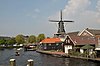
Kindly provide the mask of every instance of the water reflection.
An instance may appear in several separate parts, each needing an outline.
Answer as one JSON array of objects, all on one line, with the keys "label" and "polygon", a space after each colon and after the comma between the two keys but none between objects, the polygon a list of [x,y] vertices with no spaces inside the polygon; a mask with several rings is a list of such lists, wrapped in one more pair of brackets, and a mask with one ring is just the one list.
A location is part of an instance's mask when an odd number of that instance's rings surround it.
[{"label": "water reflection", "polygon": [[2,51],[0,49],[0,66],[9,66],[9,60],[12,58],[16,59],[17,66],[26,66],[27,64],[27,60],[29,59],[33,59],[34,61],[34,66],[100,66],[100,63],[98,63],[90,61],[78,59],[68,58],[59,58],[48,55],[38,53],[34,51],[32,51],[24,52],[23,49],[20,53],[20,56],[15,56],[15,50],[14,49],[8,50],[10,49],[6,49]]}]

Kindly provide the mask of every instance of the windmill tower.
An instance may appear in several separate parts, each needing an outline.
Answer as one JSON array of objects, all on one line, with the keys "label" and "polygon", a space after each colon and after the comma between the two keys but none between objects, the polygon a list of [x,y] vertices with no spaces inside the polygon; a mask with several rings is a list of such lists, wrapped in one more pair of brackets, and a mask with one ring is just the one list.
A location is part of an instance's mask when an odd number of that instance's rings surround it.
[{"label": "windmill tower", "polygon": [[68,21],[70,20],[65,21],[67,20],[62,20],[62,9],[60,12],[60,20],[50,20],[48,21],[54,22],[58,22],[58,30],[56,34],[54,34],[54,37],[65,37],[66,33],[64,27],[64,22],[74,22],[72,21]]}]

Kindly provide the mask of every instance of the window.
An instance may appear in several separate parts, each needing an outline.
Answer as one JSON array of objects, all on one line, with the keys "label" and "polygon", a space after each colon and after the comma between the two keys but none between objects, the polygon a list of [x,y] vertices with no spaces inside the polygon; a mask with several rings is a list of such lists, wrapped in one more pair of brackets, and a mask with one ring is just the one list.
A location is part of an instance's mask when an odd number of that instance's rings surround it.
[{"label": "window", "polygon": [[66,43],[70,43],[70,42],[69,38],[67,41],[66,39]]},{"label": "window", "polygon": [[70,40],[68,40],[68,43],[70,43]]},{"label": "window", "polygon": [[58,44],[57,42],[56,46],[60,45]]},{"label": "window", "polygon": [[51,44],[48,45],[51,46]]}]

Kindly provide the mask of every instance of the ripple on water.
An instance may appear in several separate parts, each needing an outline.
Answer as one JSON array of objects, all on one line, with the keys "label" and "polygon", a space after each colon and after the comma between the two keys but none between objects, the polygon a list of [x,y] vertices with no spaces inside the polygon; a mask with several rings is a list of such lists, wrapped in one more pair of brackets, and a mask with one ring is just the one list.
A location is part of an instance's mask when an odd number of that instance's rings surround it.
[{"label": "ripple on water", "polygon": [[6,49],[2,51],[0,49],[0,66],[9,66],[9,60],[12,58],[16,59],[17,66],[26,66],[27,64],[27,60],[29,59],[33,59],[34,61],[34,66],[100,66],[100,63],[93,62],[79,59],[67,58],[59,58],[48,55],[38,53],[34,51],[28,51],[24,52],[23,50],[21,51],[20,52],[20,56],[15,56],[15,50],[14,49],[8,50],[10,49]]}]

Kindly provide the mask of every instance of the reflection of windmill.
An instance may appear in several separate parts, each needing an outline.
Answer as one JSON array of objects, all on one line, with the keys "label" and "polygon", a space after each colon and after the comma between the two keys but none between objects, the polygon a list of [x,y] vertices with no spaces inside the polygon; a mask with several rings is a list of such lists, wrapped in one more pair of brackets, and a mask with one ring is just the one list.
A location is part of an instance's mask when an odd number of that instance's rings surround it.
[{"label": "reflection of windmill", "polygon": [[62,20],[62,11],[61,9],[60,16],[60,20],[50,20],[48,21],[54,22],[58,22],[58,29],[57,33],[59,34],[56,34],[57,36],[65,34],[64,23],[65,22],[74,22],[72,21],[67,21],[69,20],[65,21],[67,20]]}]

